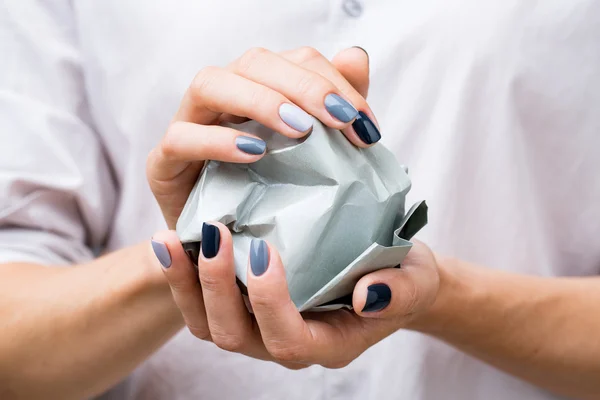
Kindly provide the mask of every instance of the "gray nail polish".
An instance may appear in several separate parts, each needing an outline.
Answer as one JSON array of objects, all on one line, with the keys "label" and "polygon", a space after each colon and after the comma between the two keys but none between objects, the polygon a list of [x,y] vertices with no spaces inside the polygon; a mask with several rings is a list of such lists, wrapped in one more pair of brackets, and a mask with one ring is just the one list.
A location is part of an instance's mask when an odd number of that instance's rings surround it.
[{"label": "gray nail polish", "polygon": [[253,239],[251,243],[250,254],[250,264],[252,272],[255,276],[259,276],[265,273],[267,269],[269,262],[269,251],[266,242],[263,240],[257,239]]},{"label": "gray nail polish", "polygon": [[238,136],[235,141],[237,148],[242,151],[248,154],[255,155],[259,155],[264,153],[266,149],[266,144],[263,140],[256,138],[245,136]]},{"label": "gray nail polish", "polygon": [[153,240],[151,242],[152,248],[155,254],[161,265],[165,268],[169,268],[172,262],[170,254],[168,249],[165,243]]},{"label": "gray nail polish", "polygon": [[300,132],[307,132],[312,128],[313,124],[313,117],[308,114],[300,108],[292,104],[288,103],[283,103],[279,108],[279,114],[281,118],[287,125],[296,130]]},{"label": "gray nail polish", "polygon": [[340,96],[332,93],[327,95],[324,102],[327,110],[332,116],[342,122],[346,123],[352,121],[358,114],[358,110],[347,101]]}]

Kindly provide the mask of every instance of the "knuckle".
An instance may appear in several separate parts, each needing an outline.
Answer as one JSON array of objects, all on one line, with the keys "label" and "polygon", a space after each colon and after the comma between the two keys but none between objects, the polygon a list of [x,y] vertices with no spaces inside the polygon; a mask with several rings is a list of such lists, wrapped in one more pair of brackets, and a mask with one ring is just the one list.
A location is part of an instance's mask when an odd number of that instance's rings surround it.
[{"label": "knuckle", "polygon": [[176,158],[178,152],[177,139],[178,133],[180,129],[181,122],[177,121],[170,124],[160,144],[160,149],[161,153],[165,158],[170,159]]},{"label": "knuckle", "polygon": [[260,47],[255,47],[248,50],[240,57],[235,65],[235,70],[242,74],[249,70],[258,63],[260,59],[264,57],[268,52],[268,50],[264,48]]},{"label": "knuckle", "polygon": [[[204,291],[217,292],[223,287],[225,280],[224,274],[219,272],[225,268],[214,268],[214,270],[209,272],[207,271],[200,271],[199,278],[201,286]],[[202,267],[199,268],[202,269]]]},{"label": "knuckle", "polygon": [[191,334],[200,339],[206,341],[211,341],[211,334],[208,328],[205,326],[200,327],[188,324],[188,330],[189,330]]},{"label": "knuckle", "polygon": [[169,284],[172,290],[179,293],[188,293],[192,292],[195,288],[197,283],[188,279],[170,279]]},{"label": "knuckle", "polygon": [[247,101],[248,110],[259,110],[263,108],[266,103],[270,103],[269,98],[269,89],[258,88],[252,91]]},{"label": "knuckle", "polygon": [[248,294],[249,299],[254,309],[259,310],[262,314],[268,310],[272,309],[273,305],[273,300],[272,296],[268,293],[260,292],[256,290],[250,290]]},{"label": "knuckle", "polygon": [[245,342],[244,338],[240,335],[219,333],[213,332],[212,335],[212,342],[220,348],[227,351],[234,352],[242,352],[245,347]]},{"label": "knuckle", "polygon": [[324,78],[315,73],[308,72],[299,79],[297,83],[297,90],[298,96],[302,96],[299,98],[309,98],[320,95],[323,95],[333,89],[332,86],[327,84]]},{"label": "knuckle", "polygon": [[201,69],[194,77],[190,86],[190,91],[192,98],[195,103],[200,103],[205,96],[206,93],[210,92],[211,89],[216,79],[219,75],[221,71],[220,68],[212,66],[208,66]]},{"label": "knuckle", "polygon": [[321,53],[313,47],[309,46],[302,46],[304,47],[300,47],[297,51],[299,55],[298,58],[302,61],[300,62],[304,62],[317,58],[322,57]]},{"label": "knuckle", "polygon": [[277,362],[303,362],[306,358],[306,351],[303,346],[289,343],[277,342],[266,345],[269,352],[272,356]]}]

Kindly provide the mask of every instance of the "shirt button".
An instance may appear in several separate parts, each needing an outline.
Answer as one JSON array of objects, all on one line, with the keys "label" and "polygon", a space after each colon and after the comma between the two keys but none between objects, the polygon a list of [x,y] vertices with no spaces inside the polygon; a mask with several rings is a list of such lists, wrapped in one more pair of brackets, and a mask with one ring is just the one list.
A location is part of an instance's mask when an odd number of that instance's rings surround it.
[{"label": "shirt button", "polygon": [[363,10],[363,6],[359,0],[343,0],[343,10],[350,16],[356,18],[360,16],[362,14]]}]

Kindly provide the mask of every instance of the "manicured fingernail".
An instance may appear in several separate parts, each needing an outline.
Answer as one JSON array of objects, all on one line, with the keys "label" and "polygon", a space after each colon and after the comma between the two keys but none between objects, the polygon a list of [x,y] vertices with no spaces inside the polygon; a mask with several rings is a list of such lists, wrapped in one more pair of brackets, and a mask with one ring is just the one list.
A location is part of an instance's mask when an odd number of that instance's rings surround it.
[{"label": "manicured fingernail", "polygon": [[264,153],[266,149],[266,142],[260,139],[246,136],[238,136],[235,141],[237,148],[242,151],[248,154],[255,155],[259,155]]},{"label": "manicured fingernail", "polygon": [[161,265],[165,268],[169,268],[172,262],[170,254],[168,249],[165,243],[153,240],[151,242],[152,248],[155,254]]},{"label": "manicured fingernail", "polygon": [[342,122],[346,123],[352,121],[358,114],[358,110],[351,104],[340,96],[332,93],[327,95],[324,102],[327,110],[332,116]]},{"label": "manicured fingernail", "polygon": [[374,284],[369,286],[367,296],[366,302],[362,312],[372,312],[379,311],[383,309],[388,306],[391,300],[391,296],[392,294],[390,288],[385,284],[381,283],[379,284]]},{"label": "manicured fingernail", "polygon": [[364,143],[369,144],[373,144],[381,139],[381,135],[378,129],[368,116],[363,112],[359,111],[355,121],[353,122],[352,126],[359,137]]},{"label": "manicured fingernail", "polygon": [[279,114],[281,118],[287,125],[296,130],[300,132],[306,132],[312,128],[313,124],[313,117],[308,114],[300,108],[292,104],[288,103],[283,103],[279,108]]},{"label": "manicured fingernail", "polygon": [[264,240],[257,239],[253,239],[251,243],[250,256],[250,264],[252,272],[255,276],[259,276],[265,273],[267,269],[269,262],[269,250],[267,245]]},{"label": "manicured fingernail", "polygon": [[220,232],[217,226],[208,223],[204,223],[202,227],[202,238],[201,247],[203,256],[208,259],[212,258],[216,256],[219,250],[220,246]]}]

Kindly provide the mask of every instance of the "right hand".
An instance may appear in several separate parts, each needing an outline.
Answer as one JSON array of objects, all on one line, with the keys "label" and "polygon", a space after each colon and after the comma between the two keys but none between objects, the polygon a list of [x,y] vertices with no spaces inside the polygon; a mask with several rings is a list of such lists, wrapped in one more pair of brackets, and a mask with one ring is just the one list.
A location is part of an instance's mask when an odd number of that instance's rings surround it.
[{"label": "right hand", "polygon": [[[368,56],[361,48],[352,48],[342,51],[330,62],[316,50],[307,47],[277,54],[261,48],[251,50],[225,68],[206,67],[197,74],[184,96],[179,109],[162,140],[150,153],[147,162],[147,176],[152,191],[160,206],[169,229],[173,229],[206,159],[238,163],[253,163],[265,155],[265,143],[258,138],[231,128],[220,126],[222,122],[238,122],[252,119],[286,136],[296,138],[306,135],[312,128],[312,115],[329,127],[341,130],[352,143],[359,147],[366,147],[380,139],[374,116],[365,100],[369,83]],[[324,101],[329,94],[337,94],[354,106],[344,113],[338,103],[337,118],[329,113]],[[355,109],[364,113],[357,117]]]},{"label": "right hand", "polygon": [[299,369],[315,364],[330,368],[340,368],[347,365],[371,346],[400,329],[412,326],[419,321],[431,320],[430,309],[436,298],[439,288],[438,268],[435,256],[425,244],[417,242],[402,263],[402,268],[385,268],[363,276],[355,286],[352,297],[354,312],[346,309],[324,312],[301,314],[291,300],[284,266],[276,248],[261,240],[253,240],[249,254],[246,285],[247,297],[254,314],[249,313],[240,289],[236,282],[233,237],[227,226],[218,222],[206,222],[203,228],[203,241],[196,271],[173,231],[158,232],[153,238],[152,247],[170,285],[173,297],[190,332],[199,339],[212,342],[222,349],[254,358],[276,362],[288,368]]}]

